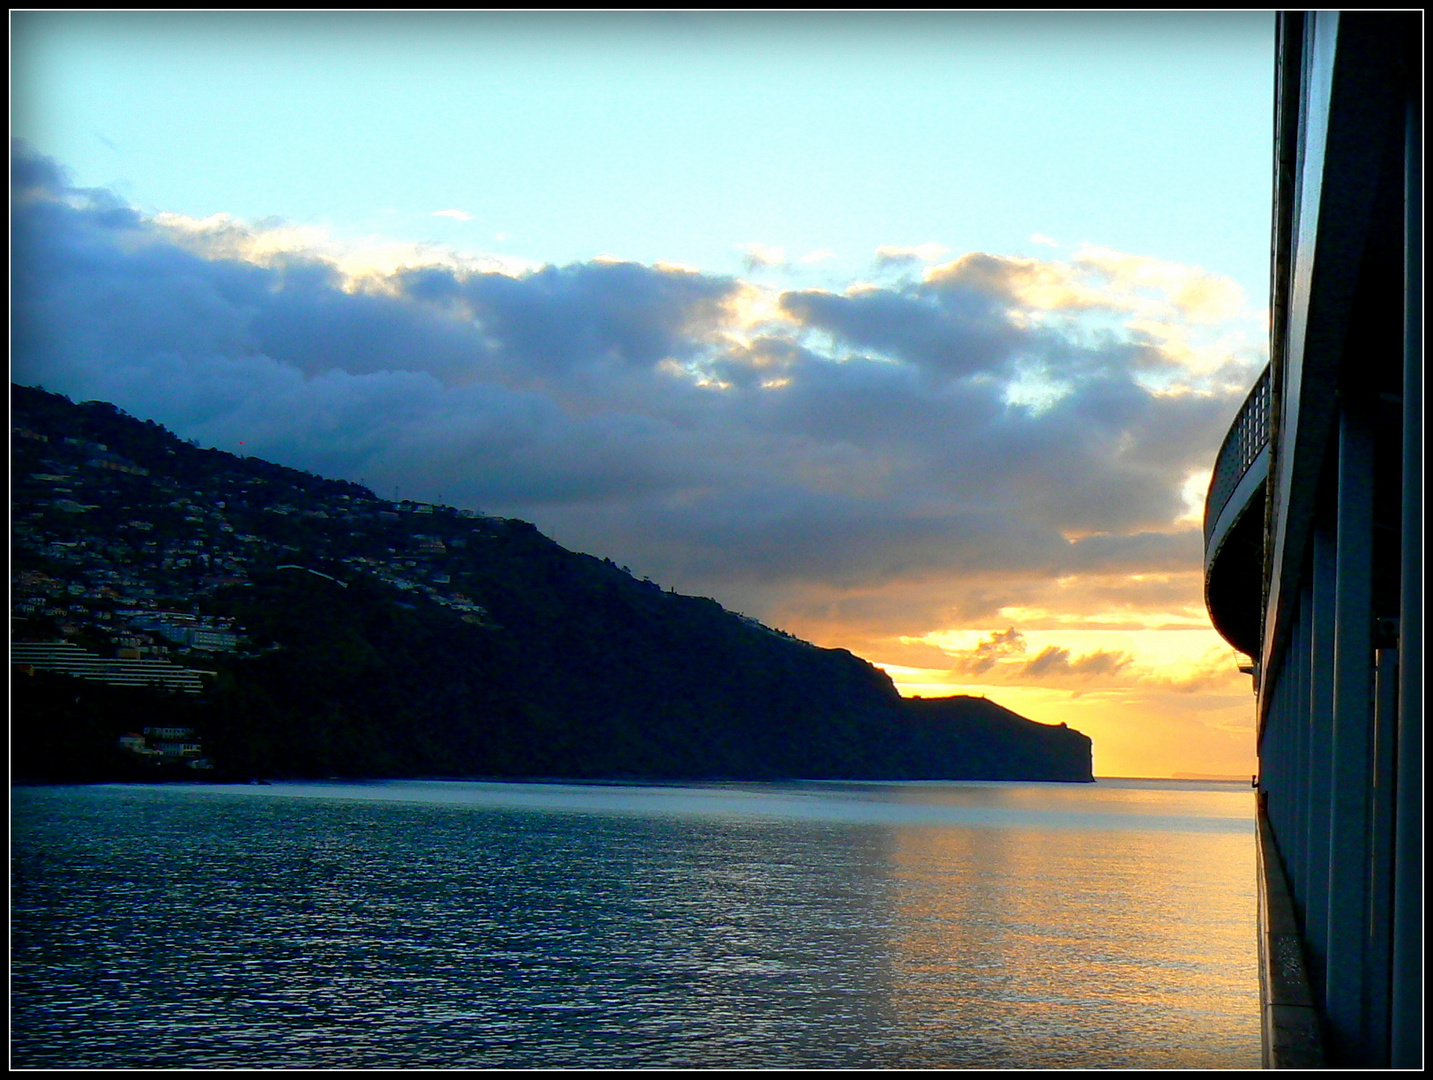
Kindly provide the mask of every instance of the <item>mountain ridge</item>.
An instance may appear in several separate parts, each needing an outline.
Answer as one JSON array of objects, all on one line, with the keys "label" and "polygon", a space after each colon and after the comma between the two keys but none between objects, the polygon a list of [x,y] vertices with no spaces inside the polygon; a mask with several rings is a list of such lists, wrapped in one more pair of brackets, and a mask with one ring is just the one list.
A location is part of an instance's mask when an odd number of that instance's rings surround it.
[{"label": "mountain ridge", "polygon": [[[1037,724],[980,698],[902,699],[885,673],[847,651],[821,648],[727,610],[711,598],[686,596],[633,577],[610,560],[565,550],[528,523],[427,504],[381,500],[364,486],[194,445],[103,402],[75,403],[45,390],[12,385],[12,640],[70,640],[103,655],[145,654],[213,672],[195,701],[151,693],[149,705],[125,704],[121,687],[80,686],[52,674],[16,680],[15,775],[54,776],[88,744],[87,775],[133,774],[136,762],[100,743],[124,733],[96,729],[95,713],[184,715],[219,776],[426,776],[651,780],[954,779],[1091,780],[1091,740],[1067,727]],[[48,728],[69,731],[66,752],[30,737]]]}]

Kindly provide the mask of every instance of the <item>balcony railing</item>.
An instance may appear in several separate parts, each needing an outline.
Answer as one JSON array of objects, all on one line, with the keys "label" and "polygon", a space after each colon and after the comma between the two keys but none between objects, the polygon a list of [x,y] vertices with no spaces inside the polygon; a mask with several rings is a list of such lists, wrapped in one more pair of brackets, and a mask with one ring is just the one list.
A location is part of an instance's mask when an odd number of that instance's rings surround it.
[{"label": "balcony railing", "polygon": [[1212,474],[1204,518],[1204,539],[1207,546],[1220,515],[1242,479],[1269,440],[1270,390],[1270,374],[1267,365],[1247,396],[1219,451]]}]

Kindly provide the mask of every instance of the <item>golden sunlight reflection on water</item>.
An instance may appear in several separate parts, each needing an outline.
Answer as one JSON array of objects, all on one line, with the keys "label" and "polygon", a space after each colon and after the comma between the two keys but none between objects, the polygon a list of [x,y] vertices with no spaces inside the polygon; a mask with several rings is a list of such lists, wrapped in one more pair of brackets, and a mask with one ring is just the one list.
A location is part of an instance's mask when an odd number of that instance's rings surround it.
[{"label": "golden sunlight reflection on water", "polygon": [[[892,1002],[904,1025],[925,1031],[930,1063],[979,1046],[991,1065],[1079,1066],[1092,1060],[1119,1061],[1122,1047],[1140,1046],[1145,1063],[1179,1067],[1238,1067],[1258,1045],[1253,851],[1248,833],[1115,830],[951,829],[917,827],[893,830],[890,863],[897,909],[891,943]],[[1111,801],[1169,813],[1220,816],[1222,792],[1113,791]],[[1012,787],[997,796],[1018,805],[1032,794]],[[1247,1011],[1230,1018],[1230,1003],[1246,999]]]}]

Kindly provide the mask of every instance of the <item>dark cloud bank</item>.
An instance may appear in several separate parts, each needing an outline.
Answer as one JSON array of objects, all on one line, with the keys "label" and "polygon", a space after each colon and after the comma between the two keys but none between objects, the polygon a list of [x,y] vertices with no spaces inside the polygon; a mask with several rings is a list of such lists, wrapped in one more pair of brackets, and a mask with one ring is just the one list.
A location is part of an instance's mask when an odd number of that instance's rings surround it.
[{"label": "dark cloud bank", "polygon": [[[1012,316],[1011,263],[990,255],[965,260],[946,272],[849,293],[785,292],[764,324],[740,318],[749,287],[737,279],[603,260],[510,276],[430,265],[348,282],[331,261],[301,251],[252,262],[233,254],[220,230],[188,233],[144,217],[106,192],[73,190],[54,163],[12,146],[12,380],[86,399],[105,399],[201,442],[368,484],[376,491],[527,518],[569,546],[614,558],[659,581],[770,617],[804,590],[877,590],[938,581],[921,610],[868,604],[865,619],[917,634],[949,618],[978,618],[1018,593],[1017,583],[1085,572],[1163,572],[1197,566],[1198,537],[1175,529],[1185,473],[1207,464],[1238,402],[1235,395],[1154,395],[1135,376],[1173,362],[1130,333],[1090,334]],[[1039,408],[1006,401],[1011,380],[1041,369],[1065,394]]]}]

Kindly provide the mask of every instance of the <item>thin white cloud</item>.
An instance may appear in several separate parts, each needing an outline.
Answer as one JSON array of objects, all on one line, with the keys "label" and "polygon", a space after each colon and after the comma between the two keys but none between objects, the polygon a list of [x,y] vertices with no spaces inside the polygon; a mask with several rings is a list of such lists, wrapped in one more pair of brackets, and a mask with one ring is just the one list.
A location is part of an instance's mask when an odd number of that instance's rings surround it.
[{"label": "thin white cloud", "polygon": [[228,213],[217,213],[202,219],[162,211],[151,220],[175,244],[203,257],[236,259],[268,267],[292,258],[321,260],[337,268],[349,288],[386,277],[406,266],[442,265],[469,270],[519,274],[535,268],[536,264],[513,256],[483,253],[470,254],[437,245],[400,240],[374,235],[356,238],[336,238],[325,228],[271,220],[251,223]]},{"label": "thin white cloud", "polygon": [[779,267],[787,264],[787,257],[783,248],[764,245],[759,243],[737,244],[737,249],[743,252],[743,262],[748,272],[767,267]]},{"label": "thin white cloud", "polygon": [[907,262],[934,262],[949,252],[949,248],[934,242],[928,242],[923,244],[911,246],[891,245],[883,245],[877,248],[876,254],[878,263],[885,264]]},{"label": "thin white cloud", "polygon": [[472,215],[459,209],[443,209],[445,210],[434,211],[430,216],[450,218],[459,221],[469,221],[473,219]]}]

